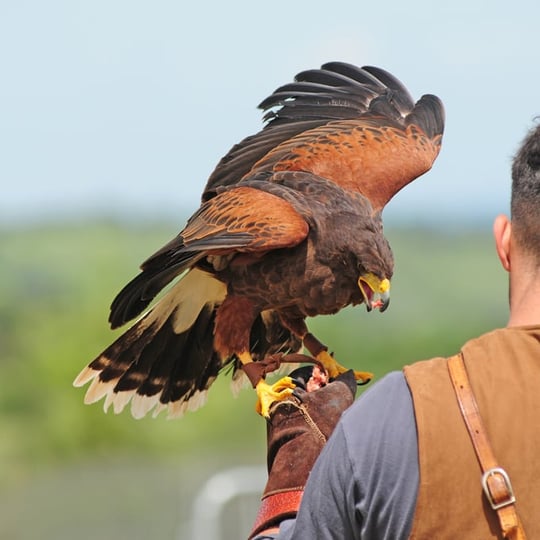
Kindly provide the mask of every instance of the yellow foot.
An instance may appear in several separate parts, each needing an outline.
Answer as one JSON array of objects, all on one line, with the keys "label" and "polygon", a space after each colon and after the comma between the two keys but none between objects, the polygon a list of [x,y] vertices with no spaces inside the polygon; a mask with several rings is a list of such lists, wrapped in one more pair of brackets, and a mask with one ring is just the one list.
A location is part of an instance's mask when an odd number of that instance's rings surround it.
[{"label": "yellow foot", "polygon": [[283,377],[272,385],[268,384],[263,380],[259,381],[256,386],[256,390],[258,398],[256,405],[256,411],[262,416],[269,419],[269,412],[271,404],[277,401],[283,400],[290,396],[293,392],[295,385],[290,377]]},{"label": "yellow foot", "polygon": [[[321,363],[328,373],[330,378],[334,378],[343,373],[349,370],[338,363],[328,352],[324,350],[318,354],[315,358]],[[358,371],[354,370],[354,375],[356,380],[359,381],[359,384],[366,384],[373,378],[373,374],[369,372]]]}]

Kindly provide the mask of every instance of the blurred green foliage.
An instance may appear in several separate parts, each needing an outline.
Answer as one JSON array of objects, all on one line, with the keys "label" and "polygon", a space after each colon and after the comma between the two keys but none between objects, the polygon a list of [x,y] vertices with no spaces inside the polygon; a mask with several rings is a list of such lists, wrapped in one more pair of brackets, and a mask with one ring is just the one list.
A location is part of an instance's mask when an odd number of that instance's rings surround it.
[{"label": "blurred green foliage", "polygon": [[[172,422],[164,418],[135,420],[126,412],[120,415],[104,414],[100,405],[83,406],[84,390],[71,387],[75,375],[118,335],[107,327],[108,306],[116,293],[137,271],[139,263],[177,233],[177,224],[131,226],[105,222],[7,229],[0,233],[0,455],[1,468],[0,483],[6,484],[40,468],[81,459],[120,455],[172,458],[216,453],[246,456],[244,460],[264,460],[265,424],[253,411],[254,395],[251,390],[243,390],[237,400],[231,397],[226,377],[221,377],[210,391],[209,401],[203,409]],[[394,250],[396,266],[391,305],[386,313],[367,313],[362,306],[332,316],[310,319],[309,326],[346,366],[373,371],[378,377],[413,360],[454,353],[466,339],[506,322],[507,310],[506,277],[497,264],[488,226],[485,230],[454,231],[392,228],[386,232]]]}]

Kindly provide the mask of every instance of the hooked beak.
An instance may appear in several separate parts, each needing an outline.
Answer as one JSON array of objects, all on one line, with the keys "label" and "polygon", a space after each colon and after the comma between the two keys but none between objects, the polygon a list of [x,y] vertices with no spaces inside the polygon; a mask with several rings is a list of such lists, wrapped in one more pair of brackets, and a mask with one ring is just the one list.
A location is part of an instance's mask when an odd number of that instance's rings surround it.
[{"label": "hooked beak", "polygon": [[390,301],[390,282],[387,278],[381,279],[376,276],[372,273],[367,273],[358,278],[358,285],[362,293],[366,307],[368,312],[375,308],[383,312],[387,309]]}]

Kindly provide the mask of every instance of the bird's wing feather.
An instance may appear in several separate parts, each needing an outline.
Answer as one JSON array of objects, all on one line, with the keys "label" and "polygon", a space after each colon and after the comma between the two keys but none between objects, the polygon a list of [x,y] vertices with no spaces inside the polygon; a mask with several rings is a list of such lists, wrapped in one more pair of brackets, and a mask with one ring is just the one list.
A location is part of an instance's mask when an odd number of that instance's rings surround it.
[{"label": "bird's wing feather", "polygon": [[[332,122],[299,135],[283,143],[264,156],[254,167],[257,171],[280,171],[291,170],[306,171],[330,180],[348,190],[358,192],[369,199],[375,211],[380,211],[397,192],[410,182],[430,169],[440,150],[441,135],[430,138],[420,126],[412,122],[403,127],[390,122],[383,117]],[[438,115],[437,102],[426,97],[415,110],[415,119],[425,120],[429,127],[435,123]]]},{"label": "bird's wing feather", "polygon": [[248,137],[238,144],[222,159],[209,179],[203,195],[203,201],[214,197],[220,186],[236,185],[259,171],[305,170],[329,179],[347,189],[359,192],[369,198],[375,210],[379,211],[404,186],[430,169],[439,152],[444,126],[444,109],[439,99],[430,95],[424,96],[415,104],[406,87],[389,72],[373,66],[357,67],[343,62],[330,62],[317,69],[304,71],[297,75],[294,82],[281,86],[258,106],[264,111],[265,128],[257,134]]},{"label": "bird's wing feather", "polygon": [[298,74],[293,82],[279,87],[268,97],[258,105],[264,112],[265,128],[258,133],[250,136],[234,146],[221,160],[210,177],[203,193],[203,201],[215,195],[217,187],[236,184],[252,170],[253,165],[268,152],[283,142],[301,133],[335,120],[359,118],[364,115],[369,115],[372,101],[378,97],[391,98],[397,109],[392,115],[397,118],[403,116],[402,109],[411,110],[414,105],[412,99],[403,85],[390,74],[381,69],[368,67],[362,68],[339,62],[333,62],[323,65],[321,69],[304,71]]},{"label": "bird's wing feather", "polygon": [[204,257],[210,255],[226,255],[238,253],[263,253],[270,250],[295,246],[307,236],[309,228],[308,223],[293,207],[290,203],[276,195],[246,186],[242,186],[224,191],[203,205],[190,219],[182,232],[148,259],[141,266],[142,272],[127,284],[116,297],[112,303],[109,319],[112,329],[118,327],[140,314],[165,286]]},{"label": "bird's wing feather", "polygon": [[290,203],[273,194],[246,186],[240,186],[236,188],[224,191],[206,203],[194,214],[181,234],[185,248],[189,250],[197,250],[225,252],[232,250],[239,252],[253,253],[294,246],[301,242],[307,235],[309,227],[306,221],[293,207]]}]

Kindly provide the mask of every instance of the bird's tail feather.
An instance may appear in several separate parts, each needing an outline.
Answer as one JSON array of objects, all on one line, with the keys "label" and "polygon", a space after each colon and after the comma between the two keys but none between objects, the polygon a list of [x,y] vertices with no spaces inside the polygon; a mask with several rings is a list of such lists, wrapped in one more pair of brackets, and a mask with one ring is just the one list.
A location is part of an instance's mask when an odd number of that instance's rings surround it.
[{"label": "bird's tail feather", "polygon": [[[120,413],[131,403],[131,414],[138,419],[153,411],[154,416],[167,409],[168,417],[180,417],[187,411],[196,410],[205,403],[208,389],[221,370],[232,363],[232,392],[238,391],[247,380],[241,369],[240,362],[234,357],[223,359],[214,351],[213,334],[216,310],[226,297],[226,286],[211,275],[199,269],[192,269],[164,295],[162,299],[84,369],[73,382],[76,387],[90,383],[85,396],[85,403],[89,404],[104,399],[105,412],[112,407],[115,413]],[[250,353],[256,362],[269,354],[299,352],[302,343],[283,326],[276,312],[269,310],[261,313],[256,319],[251,331]]]},{"label": "bird's tail feather", "polygon": [[213,330],[215,311],[226,295],[226,286],[209,274],[195,268],[186,274],[157,304],[83,370],[74,382],[74,386],[82,386],[91,381],[85,397],[85,403],[92,403],[104,398],[104,410],[112,407],[115,413],[120,413],[131,401],[131,413],[138,419],[153,410],[155,415],[167,408],[169,417],[181,416],[186,410],[195,410],[205,402],[207,390],[223,366],[213,347]]}]

